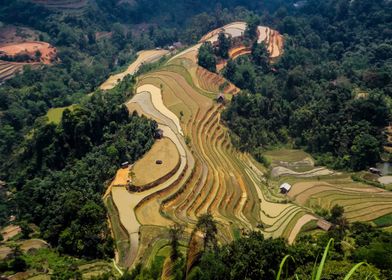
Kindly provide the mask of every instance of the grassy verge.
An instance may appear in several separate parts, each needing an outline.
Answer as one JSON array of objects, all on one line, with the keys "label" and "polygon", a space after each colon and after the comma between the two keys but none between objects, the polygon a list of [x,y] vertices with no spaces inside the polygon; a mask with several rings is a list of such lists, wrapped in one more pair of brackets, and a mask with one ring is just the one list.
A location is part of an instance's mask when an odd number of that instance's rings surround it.
[{"label": "grassy verge", "polygon": [[48,118],[48,122],[50,123],[59,124],[62,118],[63,112],[67,109],[71,110],[72,112],[76,107],[77,109],[77,105],[74,104],[66,107],[52,108],[47,112],[46,117]]},{"label": "grassy verge", "polygon": [[391,214],[385,215],[376,219],[373,221],[377,226],[382,227],[387,227],[392,226],[392,212]]}]

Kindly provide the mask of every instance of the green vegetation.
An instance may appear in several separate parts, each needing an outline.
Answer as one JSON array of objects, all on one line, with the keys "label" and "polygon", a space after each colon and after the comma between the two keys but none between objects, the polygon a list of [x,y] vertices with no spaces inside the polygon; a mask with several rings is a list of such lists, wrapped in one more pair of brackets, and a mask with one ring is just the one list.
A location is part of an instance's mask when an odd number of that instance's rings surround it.
[{"label": "green vegetation", "polygon": [[39,225],[43,237],[53,245],[58,247],[60,252],[92,258],[100,258],[112,255],[113,245],[106,222],[106,213],[101,197],[104,190],[106,181],[113,177],[120,163],[124,161],[134,162],[152,146],[156,124],[146,119],[128,115],[128,111],[123,104],[125,97],[124,92],[132,92],[133,79],[127,77],[121,84],[112,91],[104,94],[97,92],[90,99],[72,111],[66,109],[59,124],[45,123],[35,126],[33,136],[25,143],[24,152],[19,154],[15,161],[9,163],[10,170],[18,170],[7,175],[6,179],[11,189],[18,190],[15,197],[19,214],[19,219],[28,221]]},{"label": "green vegetation", "polygon": [[203,67],[212,72],[216,72],[216,59],[214,53],[213,47],[211,42],[206,42],[200,47],[198,55],[198,64]]},{"label": "green vegetation", "polygon": [[[286,35],[285,49],[282,57],[268,68],[266,64],[266,49],[261,45],[253,45],[252,55],[229,62],[224,72],[225,77],[245,91],[233,98],[230,106],[223,116],[234,133],[234,142],[240,149],[254,153],[261,148],[266,149],[270,146],[280,143],[292,143],[297,147],[302,147],[313,154],[320,163],[335,168],[359,170],[379,162],[385,140],[383,130],[390,120],[391,110],[391,83],[392,47],[388,38],[383,31],[391,21],[388,15],[392,4],[381,1],[366,2],[361,0],[351,4],[346,1],[322,1],[306,1],[302,8],[282,10],[273,15],[259,17],[261,22],[270,22],[272,17],[277,29]],[[359,97],[354,93],[356,88],[361,88],[368,95]],[[377,21],[380,17],[385,19],[383,25]],[[365,36],[371,44],[362,42]]]},{"label": "green vegetation", "polygon": [[[336,279],[366,279],[370,276],[380,279],[389,279],[392,273],[390,263],[392,255],[389,242],[392,235],[374,228],[367,224],[355,223],[343,231],[338,227],[331,228],[330,232],[319,234],[317,238],[304,234],[295,244],[290,246],[282,239],[265,239],[260,232],[251,232],[226,245],[220,246],[205,246],[207,242],[212,245],[209,240],[213,240],[216,235],[213,229],[217,224],[210,215],[204,215],[199,218],[198,225],[204,236],[204,248],[201,253],[200,257],[187,276],[190,279],[298,279]],[[151,267],[143,270],[140,265],[121,279],[142,279],[151,277],[159,263],[156,259]],[[336,206],[331,212],[331,220],[339,220],[344,216],[340,208]],[[176,241],[181,231],[178,227],[171,228],[172,236],[172,249],[176,248]],[[318,259],[322,253],[322,259]],[[205,238],[207,234],[210,238]],[[279,260],[283,260],[280,265]]]},{"label": "green vegetation", "polygon": [[[297,279],[295,275],[300,279],[342,279],[351,275],[351,279],[369,279],[369,275],[376,276],[380,279],[389,279],[392,271],[388,266],[392,255],[388,240],[392,234],[380,231],[365,224],[355,223],[341,236],[338,229],[334,229],[327,233],[322,234],[316,239],[308,235],[304,236],[293,245],[289,246],[281,239],[265,239],[260,233],[252,232],[241,238],[221,247],[217,250],[204,253],[199,262],[193,271],[197,271],[197,279]],[[329,238],[334,238],[336,242],[328,242]],[[322,259],[318,259],[323,251]],[[363,265],[365,260],[369,265]],[[385,263],[380,261],[385,258]],[[284,256],[287,254],[293,257]],[[280,265],[279,260],[283,260]]]},{"label": "green vegetation", "polygon": [[231,38],[228,38],[226,34],[222,32],[218,34],[218,46],[217,51],[216,51],[219,56],[225,59],[227,59],[229,55],[229,50],[231,46],[232,42],[231,43]]},{"label": "green vegetation", "polygon": [[76,107],[76,105],[69,105],[71,106],[56,108],[50,108],[46,115],[48,119],[49,122],[52,123],[59,124],[61,121],[63,113],[66,109],[73,111]]},{"label": "green vegetation", "polygon": [[[282,157],[273,153],[263,155],[264,149],[281,144],[305,149],[313,154],[317,162],[337,168],[360,170],[378,161],[385,140],[382,132],[391,117],[391,43],[388,39],[391,9],[391,2],[356,0],[307,1],[297,8],[292,7],[293,1],[246,1],[240,0],[218,1],[134,1],[93,1],[78,15],[49,10],[26,1],[16,0],[5,3],[0,9],[0,21],[30,26],[42,32],[41,37],[59,48],[60,63],[37,70],[28,69],[0,86],[0,179],[7,182],[7,188],[0,187],[0,225],[5,225],[14,214],[23,231],[17,238],[29,238],[32,228],[40,227],[34,234],[48,241],[52,249],[33,250],[25,253],[16,245],[9,256],[0,262],[0,272],[9,275],[24,270],[49,271],[53,279],[80,279],[90,264],[86,260],[113,258],[114,242],[110,236],[102,194],[122,161],[134,162],[151,148],[157,123],[135,115],[130,116],[123,103],[134,91],[135,78],[127,76],[114,90],[106,92],[95,90],[110,72],[118,70],[134,57],[137,50],[169,45],[178,40],[192,44],[204,33],[229,21],[248,18],[244,41],[252,50],[252,54],[229,62],[223,74],[244,91],[234,98],[222,117],[232,130],[232,141],[241,150],[250,152],[267,167],[276,160],[301,161],[307,155],[297,151]],[[283,238],[267,239],[259,232],[246,232],[245,228],[254,228],[259,221],[261,211],[273,224],[259,224],[259,229],[272,236],[287,236],[304,210],[296,205],[273,204],[267,200],[274,194],[268,190],[262,174],[253,166],[251,157],[232,148],[227,131],[220,121],[220,107],[205,108],[191,76],[184,67],[181,74],[171,71],[176,65],[155,75],[167,93],[182,96],[178,111],[189,135],[185,138],[198,160],[184,172],[185,189],[175,183],[171,186],[177,192],[166,195],[166,189],[160,192],[161,201],[177,203],[176,198],[184,198],[182,207],[159,207],[160,214],[183,221],[189,218],[186,211],[199,218],[192,234],[199,237],[201,246],[185,256],[179,247],[184,235],[183,229],[176,225],[168,231],[163,226],[148,236],[138,235],[150,242],[143,242],[146,264],[138,264],[134,270],[125,273],[120,279],[158,279],[164,276],[173,279],[200,279],[273,279],[279,274],[289,279],[338,279],[353,275],[359,280],[375,274],[381,279],[392,279],[392,234],[374,228],[367,224],[348,224],[343,208],[338,206],[319,213],[334,224],[330,232],[313,237],[305,235],[290,247]],[[287,35],[284,56],[271,65],[266,45],[255,43],[258,23],[267,24]],[[207,43],[200,48],[198,64],[215,72],[216,56],[226,59],[232,40],[219,33],[219,48]],[[114,206],[109,199],[108,204],[118,249],[127,264],[129,247],[127,232],[122,229]],[[105,274],[92,279],[111,279],[115,277],[106,263],[95,265]],[[374,220],[375,225],[386,226],[391,225],[391,214]],[[142,67],[138,74],[157,69],[163,64],[163,60],[152,65]],[[297,262],[283,273],[284,265],[278,266],[281,259]],[[272,216],[262,203],[283,208]],[[319,269],[314,271],[317,255],[324,253]],[[263,15],[259,16],[242,8],[232,9],[235,5],[242,5]],[[223,225],[212,217],[217,213],[227,219]],[[198,255],[190,268],[187,262],[190,253]],[[98,39],[95,33],[112,31],[105,39]],[[355,95],[357,88],[367,91],[365,96]],[[338,199],[347,195],[343,190],[340,194],[331,193]],[[263,187],[260,196],[252,185]],[[211,170],[205,178],[205,166]],[[159,241],[163,231],[168,235]],[[189,190],[203,190],[196,194]],[[279,195],[273,201],[283,200]],[[235,241],[226,244],[235,235]],[[361,266],[365,261],[370,267]]]},{"label": "green vegetation", "polygon": [[7,272],[7,274],[26,270],[27,268],[37,277],[41,276],[45,279],[46,272],[50,271],[52,279],[80,279],[85,273],[88,274],[96,271],[98,275],[106,273],[110,277],[116,276],[115,272],[109,264],[105,262],[89,262],[84,260],[62,255],[51,249],[39,249],[34,251],[33,253],[23,254],[18,247],[15,247],[12,252],[7,258],[6,260],[0,261],[0,272]]},{"label": "green vegetation", "polygon": [[374,221],[375,224],[380,227],[384,227],[391,226],[392,224],[392,214],[389,214],[378,218],[375,220]]}]

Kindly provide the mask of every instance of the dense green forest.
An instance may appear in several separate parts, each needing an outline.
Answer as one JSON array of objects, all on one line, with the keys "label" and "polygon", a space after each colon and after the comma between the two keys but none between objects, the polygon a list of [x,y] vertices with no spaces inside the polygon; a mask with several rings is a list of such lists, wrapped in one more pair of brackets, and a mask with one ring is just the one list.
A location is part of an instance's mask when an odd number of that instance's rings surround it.
[{"label": "dense green forest", "polygon": [[343,1],[306,1],[304,5],[297,9],[280,8],[275,14],[266,14],[259,17],[258,22],[263,25],[271,25],[285,35],[285,47],[283,57],[269,65],[264,63],[268,55],[264,46],[253,45],[252,55],[229,62],[223,73],[229,80],[245,91],[234,98],[224,117],[234,134],[233,139],[239,148],[259,154],[261,148],[266,148],[283,143],[291,143],[296,147],[302,147],[316,156],[320,163],[336,168],[360,170],[379,161],[386,141],[383,130],[390,120],[391,115],[392,79],[392,46],[391,42],[392,4],[387,1]]},{"label": "dense green forest", "polygon": [[[120,163],[127,160],[133,162],[147,151],[152,145],[156,124],[146,119],[135,116],[129,116],[126,107],[122,104],[125,100],[124,91],[132,91],[133,79],[128,79],[112,92],[103,93],[97,92],[91,98],[73,111],[66,110],[59,125],[51,123],[37,123],[31,136],[25,140],[24,144],[15,160],[7,163],[8,170],[18,170],[9,174],[6,178],[10,189],[16,189],[15,200],[19,219],[29,221],[39,225],[43,237],[52,244],[59,247],[60,251],[74,255],[90,257],[104,257],[112,253],[111,241],[106,223],[106,215],[101,196],[105,188],[107,181],[113,177]],[[123,86],[128,83],[127,87]]]}]

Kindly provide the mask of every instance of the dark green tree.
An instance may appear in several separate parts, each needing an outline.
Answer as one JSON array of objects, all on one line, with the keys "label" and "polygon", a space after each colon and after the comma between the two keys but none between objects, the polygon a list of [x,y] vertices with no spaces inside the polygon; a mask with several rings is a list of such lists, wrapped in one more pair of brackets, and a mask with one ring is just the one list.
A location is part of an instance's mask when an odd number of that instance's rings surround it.
[{"label": "dark green tree", "polygon": [[11,260],[10,265],[10,269],[15,272],[21,272],[25,271],[28,267],[26,262],[23,257],[23,253],[21,249],[20,250],[20,245],[15,245],[12,250],[11,257],[10,255]]},{"label": "dark green tree", "polygon": [[204,251],[205,251],[210,248],[216,248],[217,246],[217,242],[216,235],[218,231],[217,227],[216,222],[211,214],[207,213],[208,214],[202,214],[198,219],[198,221],[196,225],[196,228],[202,232],[203,232],[204,236]]},{"label": "dark green tree", "polygon": [[263,42],[259,44],[256,41],[252,46],[252,59],[255,64],[260,67],[263,72],[267,72],[269,69],[269,53],[264,42]]},{"label": "dark green tree", "polygon": [[181,237],[183,230],[181,226],[177,224],[173,225],[175,226],[170,227],[169,231],[170,237],[171,251],[171,255],[170,255],[172,262],[175,262],[179,258],[181,254],[179,250],[179,240]]},{"label": "dark green tree", "polygon": [[256,40],[257,40],[258,32],[259,18],[255,15],[250,15],[246,21],[246,27],[245,34],[244,34],[246,39],[250,40],[252,42]]},{"label": "dark green tree", "polygon": [[212,44],[210,42],[206,42],[200,47],[198,55],[198,64],[203,67],[212,72],[216,72],[216,60]]},{"label": "dark green tree", "polygon": [[380,142],[373,136],[369,134],[361,134],[354,137],[352,148],[351,146],[351,151],[353,159],[352,164],[353,169],[358,170],[362,169],[370,165],[374,164],[380,160]]},{"label": "dark green tree", "polygon": [[229,50],[231,47],[231,38],[227,36],[224,32],[220,32],[218,36],[218,55],[223,58],[227,59],[229,56]]}]

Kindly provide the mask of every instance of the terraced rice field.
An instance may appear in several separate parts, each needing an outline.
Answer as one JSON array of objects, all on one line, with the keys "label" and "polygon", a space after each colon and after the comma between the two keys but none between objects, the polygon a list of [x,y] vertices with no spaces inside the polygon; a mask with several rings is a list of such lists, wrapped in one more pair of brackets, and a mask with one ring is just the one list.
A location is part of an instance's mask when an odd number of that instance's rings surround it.
[{"label": "terraced rice field", "polygon": [[46,64],[50,64],[56,59],[57,53],[56,49],[49,44],[44,42],[30,41],[31,42],[13,43],[2,44],[0,47],[0,52],[5,54],[9,56],[13,56],[22,53],[26,53],[32,57],[34,57],[36,51],[40,51],[42,55],[39,63],[30,61],[24,62],[12,62],[0,60],[0,82],[8,79],[23,71],[23,67],[27,65],[31,67],[32,69],[36,69],[40,67],[41,63]]},{"label": "terraced rice field", "polygon": [[251,49],[245,46],[239,46],[234,48],[233,48],[229,50],[229,56],[231,59],[235,59],[240,56],[242,55],[251,54]]},{"label": "terraced rice field", "polygon": [[92,262],[87,264],[81,265],[78,268],[80,272],[82,275],[82,279],[91,279],[94,277],[102,276],[106,273],[110,272],[114,274],[115,275],[119,276],[117,271],[113,268],[113,266],[106,262],[96,261],[98,262]]},{"label": "terraced rice field", "polygon": [[[131,170],[132,178],[131,184],[137,188],[142,188],[146,186],[153,186],[157,185],[162,178],[166,178],[176,171],[179,165],[180,161],[180,157],[177,149],[175,145],[169,138],[164,138],[156,141],[151,149],[142,159],[135,163]],[[159,159],[162,163],[156,163]]]},{"label": "terraced rice field", "polygon": [[51,64],[52,61],[56,59],[57,55],[57,49],[52,46],[48,43],[39,41],[26,41],[26,42],[2,44],[0,47],[0,53],[10,56],[14,56],[20,54],[25,54],[29,55],[33,60],[37,51],[39,51],[41,54],[39,61],[34,60],[36,62],[40,62],[46,64]]},{"label": "terraced rice field", "polygon": [[[31,250],[44,248],[48,248],[49,244],[45,241],[40,239],[30,239],[24,241],[16,242],[16,244],[20,246],[20,249],[24,252],[28,252]],[[5,246],[1,246],[0,249],[0,260],[4,259],[5,258],[11,253],[13,249],[11,247]]]},{"label": "terraced rice field", "polygon": [[270,54],[271,58],[276,58],[280,56],[282,54],[283,50],[284,40],[282,35],[277,31],[264,26],[259,26],[258,29],[259,36],[258,41],[258,43],[264,42],[265,43]]},{"label": "terraced rice field", "polygon": [[[197,45],[173,57],[160,69],[142,76],[138,81],[137,93],[127,104],[128,108],[155,120],[164,131],[164,135],[170,138],[177,147],[181,159],[179,168],[171,177],[152,188],[142,192],[130,192],[124,187],[112,187],[111,196],[118,212],[119,219],[129,236],[131,250],[131,263],[148,258],[168,242],[168,227],[175,222],[185,226],[186,245],[199,215],[210,212],[218,222],[219,231],[218,236],[220,243],[226,243],[233,239],[235,234],[242,230],[256,229],[259,224],[264,225],[264,235],[273,237],[284,236],[288,238],[297,221],[308,211],[293,204],[284,203],[284,198],[267,191],[264,176],[265,170],[248,155],[240,153],[231,145],[229,132],[220,121],[220,115],[223,108],[210,97],[215,97],[219,89],[214,79],[203,79],[200,72],[196,62]],[[189,138],[189,144],[185,144],[185,137]]]},{"label": "terraced rice field", "polygon": [[164,50],[145,50],[147,51],[143,51],[139,52],[136,61],[129,66],[126,71],[113,75],[110,76],[100,87],[100,89],[105,90],[111,89],[115,87],[118,83],[121,80],[128,74],[132,75],[136,73],[141,65],[159,60],[163,56],[168,54],[168,51]]},{"label": "terraced rice field", "polygon": [[17,63],[13,62],[3,61],[0,60],[0,82],[8,79],[12,77],[18,73],[22,72],[25,63]]},{"label": "terraced rice field", "polygon": [[4,241],[6,241],[14,237],[20,233],[21,233],[21,228],[18,226],[14,225],[10,225],[1,229],[0,233],[2,234]]},{"label": "terraced rice field", "polygon": [[332,181],[328,181],[328,176],[324,180],[316,181],[299,182],[294,184],[288,196],[299,204],[310,207],[320,207],[329,209],[336,204],[343,206],[345,209],[345,217],[350,221],[354,221],[371,222],[382,216],[392,213],[392,193],[378,188],[358,183],[353,183],[351,180],[347,179],[336,182]]},{"label": "terraced rice field", "polygon": [[53,108],[49,109],[46,115],[47,119],[48,117],[48,122],[59,124],[62,118],[63,112],[67,109],[71,110],[72,111],[77,108],[77,105],[72,105],[65,107],[61,107]]},{"label": "terraced rice field", "polygon": [[214,30],[210,32],[205,35],[200,39],[199,43],[203,43],[204,42],[209,41],[212,43],[216,42],[218,40],[218,36],[220,32],[223,32],[233,37],[238,37],[243,36],[246,28],[246,23],[244,22],[233,22],[222,27]]},{"label": "terraced rice field", "polygon": [[[270,55],[272,61],[282,55],[283,51],[284,43],[284,38],[279,32],[268,27],[262,26],[258,26],[258,38],[257,42],[260,43],[264,42]],[[234,22],[212,31],[208,33],[200,39],[199,44],[206,42],[217,43],[219,33],[223,32],[233,38],[239,37],[243,37],[246,29],[246,22]],[[241,46],[234,46],[229,52],[230,58],[235,59],[242,55],[246,55],[251,53],[251,50],[249,48],[239,45]],[[223,69],[226,65],[227,61],[222,59],[217,65],[217,70],[219,71]]]},{"label": "terraced rice field", "polygon": [[223,77],[215,73],[210,72],[205,69],[201,67],[197,67],[196,74],[197,78],[197,82],[200,88],[209,92],[222,92],[226,94],[234,95],[240,91],[236,86],[232,84],[227,82]]},{"label": "terraced rice field", "polygon": [[[140,192],[130,191],[124,186],[111,186],[105,196],[110,212],[113,232],[117,242],[117,260],[122,267],[130,267],[139,262],[148,263],[166,249],[169,241],[168,226],[178,223],[185,227],[182,244],[189,244],[198,217],[205,213],[211,213],[218,224],[218,239],[221,244],[231,241],[242,231],[251,230],[260,230],[268,237],[284,237],[293,243],[303,226],[318,219],[310,209],[316,202],[329,206],[338,201],[345,206],[349,220],[370,220],[379,217],[391,210],[390,195],[372,187],[355,183],[345,174],[332,173],[327,169],[314,168],[314,161],[305,153],[297,150],[275,151],[267,155],[273,163],[273,167],[281,167],[291,171],[281,173],[275,178],[270,178],[266,175],[269,171],[247,154],[240,152],[231,145],[230,133],[220,120],[223,105],[215,103],[214,98],[219,91],[215,78],[206,78],[208,73],[202,73],[196,62],[197,53],[200,43],[172,57],[159,69],[139,77],[135,96],[126,104],[130,112],[134,111],[157,121],[165,136],[171,140],[177,148],[180,158],[180,164],[173,174],[153,187]],[[277,185],[286,180],[295,185],[289,196],[279,195]],[[235,23],[225,29],[235,34],[239,34],[243,24]],[[375,209],[377,216],[361,209],[359,202],[363,203],[371,196],[369,204],[364,204],[366,209]],[[213,40],[218,34],[214,31],[205,36],[203,40]],[[143,168],[147,178],[149,170]],[[326,182],[316,181],[318,177]],[[154,151],[151,156],[159,154]],[[349,195],[350,199],[344,200]]]}]

